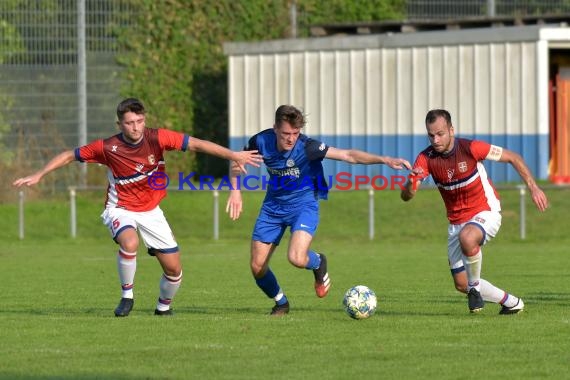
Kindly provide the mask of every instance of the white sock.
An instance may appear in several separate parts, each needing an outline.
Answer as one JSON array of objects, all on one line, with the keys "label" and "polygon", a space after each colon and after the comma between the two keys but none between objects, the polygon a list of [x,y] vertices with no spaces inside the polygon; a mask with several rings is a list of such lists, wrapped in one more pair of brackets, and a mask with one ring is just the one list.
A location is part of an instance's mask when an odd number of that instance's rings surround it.
[{"label": "white sock", "polygon": [[170,304],[175,295],[179,288],[182,280],[182,272],[177,276],[168,276],[165,274],[161,277],[160,284],[160,295],[157,304],[156,308],[160,311],[164,311],[170,309]]},{"label": "white sock", "polygon": [[482,252],[480,248],[476,255],[470,256],[463,255],[463,259],[467,274],[468,278],[468,291],[473,288],[480,292],[481,288],[480,278],[482,263]]},{"label": "white sock", "polygon": [[119,277],[121,283],[122,291],[122,298],[134,298],[133,290],[135,273],[136,273],[136,252],[133,253],[124,251],[125,250],[120,249],[118,253],[117,260],[118,271]]},{"label": "white sock", "polygon": [[284,297],[284,294],[282,290],[280,288],[278,293],[274,298],[275,301],[278,302]]},{"label": "white sock", "polygon": [[480,291],[483,300],[490,302],[496,303],[500,303],[507,294],[504,290],[498,288],[489,282],[484,279],[480,279],[481,290]]},{"label": "white sock", "polygon": [[514,306],[518,304],[519,302],[519,298],[511,294],[505,293],[505,299],[501,301],[501,304],[509,308]]},{"label": "white sock", "polygon": [[481,289],[481,295],[483,299],[488,302],[498,303],[507,307],[512,307],[516,305],[519,301],[518,297],[514,296],[495,286],[489,282],[483,279],[480,279]]}]

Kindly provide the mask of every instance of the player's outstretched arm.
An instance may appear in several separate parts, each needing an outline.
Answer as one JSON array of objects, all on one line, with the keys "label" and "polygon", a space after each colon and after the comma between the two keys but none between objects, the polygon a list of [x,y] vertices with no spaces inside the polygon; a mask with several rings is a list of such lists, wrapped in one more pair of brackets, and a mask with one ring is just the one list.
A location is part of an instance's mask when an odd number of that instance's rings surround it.
[{"label": "player's outstretched arm", "polygon": [[240,217],[242,210],[243,205],[241,193],[240,189],[239,189],[237,177],[240,173],[239,167],[236,162],[231,162],[230,167],[230,180],[231,188],[229,197],[227,203],[226,208],[226,212],[232,220],[236,220]]},{"label": "player's outstretched arm", "polygon": [[242,173],[247,173],[245,166],[248,164],[257,167],[261,166],[258,164],[262,161],[262,157],[258,154],[256,150],[236,152],[215,143],[209,141],[196,138],[192,138],[190,141],[189,149],[193,151],[202,152],[235,162]]},{"label": "player's outstretched arm", "polygon": [[382,156],[373,154],[359,150],[351,149],[340,149],[332,147],[329,147],[325,157],[331,159],[347,162],[353,164],[364,164],[368,165],[373,164],[384,164],[394,169],[407,169],[411,170],[412,168],[409,162],[402,158],[395,158],[388,156]]},{"label": "player's outstretched arm", "polygon": [[422,181],[418,178],[421,178],[423,173],[423,168],[414,168],[408,178],[408,180],[404,186],[401,192],[401,199],[406,202],[412,199],[415,195]]},{"label": "player's outstretched arm", "polygon": [[59,154],[49,161],[42,169],[31,175],[17,179],[13,182],[13,186],[19,187],[24,185],[29,186],[37,184],[41,179],[45,175],[48,173],[66,165],[75,160],[74,150],[68,150],[70,151],[65,151]]},{"label": "player's outstretched arm", "polygon": [[548,206],[548,200],[545,194],[538,186],[523,158],[517,153],[503,148],[500,160],[498,161],[510,163],[514,167],[527,186],[531,194],[531,197],[538,210],[545,211]]}]

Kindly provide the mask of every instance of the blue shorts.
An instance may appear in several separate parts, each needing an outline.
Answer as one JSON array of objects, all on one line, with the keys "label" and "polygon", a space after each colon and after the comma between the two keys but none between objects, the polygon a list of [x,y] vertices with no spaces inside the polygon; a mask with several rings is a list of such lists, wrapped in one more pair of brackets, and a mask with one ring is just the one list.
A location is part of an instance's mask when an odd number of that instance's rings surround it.
[{"label": "blue shorts", "polygon": [[304,230],[313,236],[319,224],[319,203],[317,201],[305,204],[280,204],[272,202],[263,203],[253,231],[252,240],[278,245],[287,227],[290,227],[292,233],[298,230]]}]

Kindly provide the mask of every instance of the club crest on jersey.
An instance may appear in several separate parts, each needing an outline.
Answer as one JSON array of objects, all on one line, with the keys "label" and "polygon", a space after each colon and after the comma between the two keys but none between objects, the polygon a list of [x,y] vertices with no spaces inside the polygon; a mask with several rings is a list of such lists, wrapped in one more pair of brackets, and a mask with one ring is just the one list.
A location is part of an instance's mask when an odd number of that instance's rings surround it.
[{"label": "club crest on jersey", "polygon": [[112,148],[112,152],[117,152],[118,146],[117,145],[113,145]]},{"label": "club crest on jersey", "polygon": [[447,169],[447,175],[449,180],[451,180],[453,178],[455,170],[453,169]]},{"label": "club crest on jersey", "polygon": [[295,166],[295,163],[293,159],[288,159],[286,162],[286,166],[288,167],[292,167]]},{"label": "club crest on jersey", "polygon": [[458,163],[458,168],[460,173],[465,173],[467,170],[467,163],[464,161]]},{"label": "club crest on jersey", "polygon": [[154,165],[156,161],[155,160],[155,156],[152,154],[147,157],[149,164]]}]

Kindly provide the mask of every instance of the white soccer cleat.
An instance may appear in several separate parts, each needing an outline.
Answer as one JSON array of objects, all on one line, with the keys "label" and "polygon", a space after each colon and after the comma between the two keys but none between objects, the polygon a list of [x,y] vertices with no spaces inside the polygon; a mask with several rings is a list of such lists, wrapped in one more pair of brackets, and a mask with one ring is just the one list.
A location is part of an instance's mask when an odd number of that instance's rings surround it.
[{"label": "white soccer cleat", "polygon": [[524,303],[522,299],[518,297],[518,301],[514,306],[510,307],[505,307],[507,306],[503,305],[499,313],[500,314],[507,315],[512,314],[516,314],[523,311],[524,309]]}]

